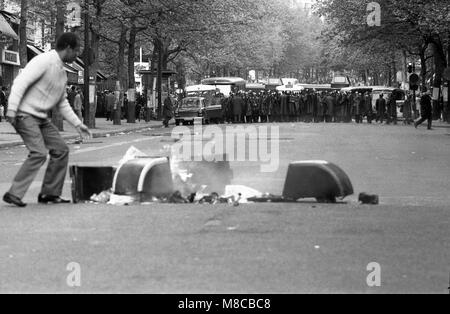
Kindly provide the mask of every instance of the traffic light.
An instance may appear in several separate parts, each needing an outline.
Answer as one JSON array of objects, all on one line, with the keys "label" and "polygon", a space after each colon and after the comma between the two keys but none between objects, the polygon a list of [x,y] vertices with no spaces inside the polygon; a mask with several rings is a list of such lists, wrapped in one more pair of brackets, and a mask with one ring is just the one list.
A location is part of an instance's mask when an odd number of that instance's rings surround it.
[{"label": "traffic light", "polygon": [[408,65],[408,73],[411,73],[409,74],[413,73],[413,65],[414,64],[410,63]]},{"label": "traffic light", "polygon": [[412,74],[409,79],[410,90],[417,91],[419,88],[419,81],[420,79],[418,75],[416,74]]}]

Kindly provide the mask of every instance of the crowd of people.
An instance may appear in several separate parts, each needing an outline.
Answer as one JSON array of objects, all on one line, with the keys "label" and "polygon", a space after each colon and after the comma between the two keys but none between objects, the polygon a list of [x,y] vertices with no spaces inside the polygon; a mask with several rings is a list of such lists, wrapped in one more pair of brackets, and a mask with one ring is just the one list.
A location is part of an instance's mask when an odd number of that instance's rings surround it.
[{"label": "crowd of people", "polygon": [[[264,123],[268,122],[345,123],[355,122],[359,124],[365,122],[370,124],[375,123],[398,124],[398,109],[402,112],[403,124],[416,125],[415,121],[421,117],[421,112],[425,114],[427,120],[429,110],[420,105],[424,97],[431,99],[428,91],[422,91],[414,106],[412,93],[408,92],[402,105],[399,109],[397,103],[398,96],[390,93],[382,94],[373,102],[373,95],[369,92],[363,93],[331,90],[325,91],[306,90],[299,92],[251,91],[243,91],[233,92],[226,98],[221,94],[216,95],[215,102],[221,102],[224,123]],[[114,91],[105,90],[97,92],[97,117],[106,117],[107,121],[113,121],[116,98]],[[67,89],[67,96],[69,103],[78,117],[82,120],[84,112],[83,101],[83,93],[80,87],[73,86]],[[146,96],[137,93],[135,105],[135,119],[139,121],[146,119]],[[6,90],[2,89],[0,96],[0,111],[6,114],[7,104]],[[121,113],[121,119],[129,119],[128,100],[125,93]],[[169,107],[176,108],[177,102]],[[162,108],[167,112],[166,106]]]},{"label": "crowd of people", "polygon": [[[113,121],[114,117],[114,112],[116,105],[116,99],[115,92],[110,90],[106,90],[97,92],[97,117],[106,117],[108,121]],[[146,109],[147,97],[139,93],[136,93],[135,107],[134,111],[135,119],[139,121],[145,120],[146,114]],[[123,97],[123,102],[121,105],[121,119],[129,120],[129,103],[128,98],[126,92]]]},{"label": "crowd of people", "polygon": [[[391,124],[398,124],[398,111],[396,97],[392,94],[381,94],[374,107],[371,93],[352,93],[337,91],[319,91],[309,90],[295,93],[285,92],[281,93],[264,91],[260,92],[247,92],[241,91],[230,94],[228,98],[223,98],[221,102],[224,118],[227,123],[287,122],[312,122],[317,123],[324,122],[328,123],[337,122],[349,123],[354,121],[360,124],[364,121]],[[412,124],[419,115],[419,111],[413,106],[412,95],[408,95],[401,109],[405,124]]]}]

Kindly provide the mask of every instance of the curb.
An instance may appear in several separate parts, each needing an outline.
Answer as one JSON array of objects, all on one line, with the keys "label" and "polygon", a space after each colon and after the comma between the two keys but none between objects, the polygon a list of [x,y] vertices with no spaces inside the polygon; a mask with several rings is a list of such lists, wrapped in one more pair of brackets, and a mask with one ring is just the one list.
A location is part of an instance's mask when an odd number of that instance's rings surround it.
[{"label": "curb", "polygon": [[[142,130],[151,128],[152,129],[159,129],[163,127],[162,125],[145,125],[147,126],[142,126],[138,127],[123,129],[107,131],[103,131],[95,132],[95,129],[94,129],[92,138],[101,138],[106,137],[107,134],[110,134],[111,136],[116,135],[122,133],[128,133]],[[24,145],[23,141],[16,141],[12,142],[0,144],[0,149],[4,149],[11,148],[19,146]],[[66,135],[61,137],[66,141],[71,140],[80,139],[79,135]]]}]

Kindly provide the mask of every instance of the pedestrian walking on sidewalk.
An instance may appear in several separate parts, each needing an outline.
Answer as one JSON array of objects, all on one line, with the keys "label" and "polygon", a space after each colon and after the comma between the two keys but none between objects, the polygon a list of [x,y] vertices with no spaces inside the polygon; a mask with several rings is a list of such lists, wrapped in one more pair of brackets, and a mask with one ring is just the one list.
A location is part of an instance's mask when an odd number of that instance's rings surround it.
[{"label": "pedestrian walking on sidewalk", "polygon": [[7,108],[7,104],[6,87],[3,86],[1,89],[0,94],[0,123],[4,117],[6,117]]},{"label": "pedestrian walking on sidewalk", "polygon": [[169,121],[172,119],[173,115],[173,107],[170,95],[164,100],[163,109],[163,124],[165,128],[168,128],[169,126]]},{"label": "pedestrian walking on sidewalk", "polygon": [[424,122],[424,121],[428,120],[428,130],[432,130],[432,108],[430,92],[428,91],[426,87],[424,87],[422,91],[422,96],[420,100],[421,115],[421,119],[415,122],[414,126],[416,128]]},{"label": "pedestrian walking on sidewalk", "polygon": [[67,98],[69,103],[72,108],[74,108],[74,104],[75,98],[77,94],[76,87],[74,86],[72,86],[68,92],[68,94]]},{"label": "pedestrian walking on sidewalk", "polygon": [[112,121],[114,120],[113,111],[115,106],[115,102],[116,100],[114,95],[111,91],[107,91],[106,100],[106,114],[107,120],[105,121]]},{"label": "pedestrian walking on sidewalk", "polygon": [[64,33],[57,40],[55,49],[37,56],[31,60],[15,80],[11,89],[7,119],[21,137],[29,152],[28,158],[23,164],[13,181],[11,188],[2,198],[5,202],[21,207],[27,206],[22,200],[39,170],[46,163],[48,153],[50,158],[38,199],[38,203],[44,204],[53,203],[66,203],[70,202],[61,198],[62,191],[68,165],[69,149],[56,128],[48,117],[48,112],[57,107],[62,115],[70,124],[74,126],[81,136],[91,136],[89,129],[83,124],[70,106],[66,96],[67,75],[63,63],[71,63],[77,58],[80,48],[80,41],[74,33]]},{"label": "pedestrian walking on sidewalk", "polygon": [[77,89],[76,94],[74,99],[73,108],[75,113],[82,122],[82,113],[84,109],[83,104],[82,94],[81,89]]}]

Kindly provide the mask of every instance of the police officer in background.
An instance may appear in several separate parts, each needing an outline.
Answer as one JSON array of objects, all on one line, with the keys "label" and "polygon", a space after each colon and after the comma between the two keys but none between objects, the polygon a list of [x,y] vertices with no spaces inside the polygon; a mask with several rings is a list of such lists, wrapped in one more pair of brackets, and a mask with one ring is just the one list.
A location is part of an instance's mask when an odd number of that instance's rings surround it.
[{"label": "police officer in background", "polygon": [[380,98],[376,100],[377,121],[378,122],[379,122],[382,124],[384,121],[385,116],[386,112],[386,101],[383,97],[385,96],[382,94],[380,94]]}]

